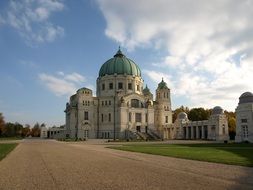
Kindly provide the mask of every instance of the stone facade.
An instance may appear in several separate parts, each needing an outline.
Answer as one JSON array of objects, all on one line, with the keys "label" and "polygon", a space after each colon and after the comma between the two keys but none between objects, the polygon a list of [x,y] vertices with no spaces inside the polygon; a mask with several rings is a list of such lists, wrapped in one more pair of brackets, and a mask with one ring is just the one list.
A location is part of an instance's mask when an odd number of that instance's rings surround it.
[{"label": "stone facade", "polygon": [[246,141],[253,142],[253,94],[250,92],[246,92],[242,94],[239,99],[239,103],[236,109],[236,136],[235,138],[236,142],[242,142]]}]

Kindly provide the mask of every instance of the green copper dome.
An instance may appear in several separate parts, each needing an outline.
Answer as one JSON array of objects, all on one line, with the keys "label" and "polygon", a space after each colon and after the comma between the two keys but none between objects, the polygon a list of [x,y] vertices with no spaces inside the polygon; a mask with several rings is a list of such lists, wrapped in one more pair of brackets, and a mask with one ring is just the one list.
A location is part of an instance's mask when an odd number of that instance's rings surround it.
[{"label": "green copper dome", "polygon": [[158,84],[158,89],[168,89],[166,81],[165,83],[162,77],[162,81]]},{"label": "green copper dome", "polygon": [[146,95],[147,95],[151,94],[150,90],[147,85],[146,86],[143,90],[143,94]]},{"label": "green copper dome", "polygon": [[115,55],[114,56],[114,57],[105,62],[100,69],[99,73],[99,77],[105,76],[106,75],[123,74],[130,75],[141,76],[141,72],[140,69],[135,62],[125,56],[121,51],[120,48],[119,49]]}]

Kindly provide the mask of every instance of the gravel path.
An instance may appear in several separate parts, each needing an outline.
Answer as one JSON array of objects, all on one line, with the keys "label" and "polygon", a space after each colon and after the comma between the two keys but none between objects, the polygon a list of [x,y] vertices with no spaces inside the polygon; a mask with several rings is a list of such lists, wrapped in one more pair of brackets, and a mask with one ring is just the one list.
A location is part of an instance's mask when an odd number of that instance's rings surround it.
[{"label": "gravel path", "polygon": [[0,189],[22,189],[26,190],[33,189],[92,189],[96,190],[103,189],[138,189],[142,190],[155,189],[199,189],[212,190],[227,189],[231,190],[244,189],[253,189],[253,168],[242,167],[180,159],[136,153],[107,149],[104,144],[84,143],[67,143],[48,140],[24,140],[4,159],[0,163]]}]

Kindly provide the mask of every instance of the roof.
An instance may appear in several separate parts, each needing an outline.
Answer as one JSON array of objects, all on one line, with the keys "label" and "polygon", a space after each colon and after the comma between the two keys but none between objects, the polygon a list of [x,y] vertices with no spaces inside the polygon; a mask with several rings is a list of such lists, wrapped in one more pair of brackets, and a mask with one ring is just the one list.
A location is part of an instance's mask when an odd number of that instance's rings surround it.
[{"label": "roof", "polygon": [[253,93],[249,92],[244,92],[239,98],[239,104],[246,103],[253,103]]},{"label": "roof", "polygon": [[215,106],[212,110],[212,115],[221,114],[223,114],[224,111],[223,110],[220,106]]},{"label": "roof", "polygon": [[158,89],[168,89],[166,81],[165,83],[162,77],[162,81],[158,84]]},{"label": "roof", "polygon": [[151,94],[150,90],[147,85],[146,86],[143,90],[143,94],[146,95],[147,95]]},{"label": "roof", "polygon": [[188,118],[186,113],[184,112],[180,112],[177,117],[179,119],[187,119]]},{"label": "roof", "polygon": [[123,74],[121,75],[127,74],[125,75],[141,76],[141,72],[140,69],[136,63],[132,60],[126,57],[122,52],[120,48],[119,49],[115,55],[114,56],[114,57],[105,62],[101,67],[99,73],[99,77],[101,77],[106,75]]},{"label": "roof", "polygon": [[82,90],[86,90],[93,91],[91,89],[84,87],[79,89],[78,88],[77,92]]}]

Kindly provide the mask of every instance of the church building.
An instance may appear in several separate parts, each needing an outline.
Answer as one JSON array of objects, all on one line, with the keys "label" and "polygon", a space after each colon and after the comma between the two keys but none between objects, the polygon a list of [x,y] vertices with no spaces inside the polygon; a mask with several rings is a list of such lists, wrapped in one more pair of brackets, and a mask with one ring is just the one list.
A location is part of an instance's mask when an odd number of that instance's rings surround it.
[{"label": "church building", "polygon": [[101,66],[97,80],[96,89],[96,96],[94,96],[92,90],[85,88],[77,89],[77,93],[71,96],[69,101],[66,105],[66,133],[68,137],[84,139],[91,138],[116,139],[159,139],[163,138],[163,127],[172,124],[172,115],[170,95],[170,90],[167,85],[163,80],[159,83],[156,92],[156,98],[153,102],[153,96],[146,84],[144,89],[144,82],[141,75],[141,71],[137,64],[132,60],[126,57],[119,49],[115,55]]}]

